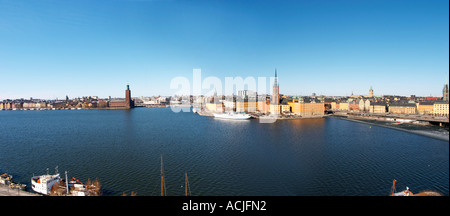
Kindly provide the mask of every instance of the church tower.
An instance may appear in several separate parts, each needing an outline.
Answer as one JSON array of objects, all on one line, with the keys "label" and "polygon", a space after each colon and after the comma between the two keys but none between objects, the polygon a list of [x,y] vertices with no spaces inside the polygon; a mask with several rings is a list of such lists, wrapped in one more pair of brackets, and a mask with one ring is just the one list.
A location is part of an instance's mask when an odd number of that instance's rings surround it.
[{"label": "church tower", "polygon": [[279,86],[277,80],[277,71],[275,68],[275,78],[273,88],[272,98],[272,102],[271,103],[275,105],[279,105]]},{"label": "church tower", "polygon": [[443,91],[443,99],[444,101],[448,101],[449,100],[448,98],[449,94],[449,90],[447,82],[444,86]]},{"label": "church tower", "polygon": [[368,97],[373,97],[374,96],[372,86],[370,86],[369,93]]}]

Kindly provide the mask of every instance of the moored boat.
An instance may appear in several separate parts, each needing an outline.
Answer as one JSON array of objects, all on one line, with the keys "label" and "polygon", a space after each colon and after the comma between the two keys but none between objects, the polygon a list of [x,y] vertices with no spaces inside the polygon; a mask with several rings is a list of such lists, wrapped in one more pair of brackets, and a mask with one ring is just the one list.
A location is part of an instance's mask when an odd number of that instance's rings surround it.
[{"label": "moored boat", "polygon": [[406,190],[404,190],[400,192],[394,192],[396,191],[395,186],[396,181],[394,178],[393,183],[393,185],[391,191],[391,196],[441,196],[443,195],[438,192],[430,190],[423,191],[415,194],[410,191],[408,186],[407,188],[406,186]]},{"label": "moored boat", "polygon": [[251,115],[242,113],[214,113],[214,117],[217,118],[224,119],[228,119],[243,120],[250,119],[251,117]]},{"label": "moored boat", "polygon": [[12,180],[12,176],[6,173],[2,174],[0,176],[0,184],[8,185],[10,184]]},{"label": "moored boat", "polygon": [[15,189],[25,190],[26,186],[25,184],[18,183],[14,182],[12,175],[10,175],[6,173],[0,175],[0,184],[6,185],[10,188]]},{"label": "moored boat", "polygon": [[50,194],[52,186],[56,183],[59,183],[61,178],[60,177],[59,173],[54,174],[56,175],[48,175],[50,174],[38,176],[33,176],[31,179],[31,186],[33,190],[34,191],[41,194],[48,195]]}]

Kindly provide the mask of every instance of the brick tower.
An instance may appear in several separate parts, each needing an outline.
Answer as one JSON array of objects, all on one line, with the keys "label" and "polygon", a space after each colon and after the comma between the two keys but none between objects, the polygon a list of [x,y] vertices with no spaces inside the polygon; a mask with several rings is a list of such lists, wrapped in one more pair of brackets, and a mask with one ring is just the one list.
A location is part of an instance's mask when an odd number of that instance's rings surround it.
[{"label": "brick tower", "polygon": [[127,88],[125,92],[125,104],[126,108],[130,108],[134,107],[134,103],[133,102],[131,99],[131,90],[129,89],[129,85],[127,82]]}]

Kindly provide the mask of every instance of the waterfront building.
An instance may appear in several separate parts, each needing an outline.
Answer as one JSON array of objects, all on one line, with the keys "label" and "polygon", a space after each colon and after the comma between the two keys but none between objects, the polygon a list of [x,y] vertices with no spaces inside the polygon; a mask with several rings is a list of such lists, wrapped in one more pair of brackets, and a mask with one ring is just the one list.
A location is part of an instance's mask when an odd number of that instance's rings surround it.
[{"label": "waterfront building", "polygon": [[422,101],[418,103],[417,104],[417,109],[419,114],[423,115],[430,114],[434,114],[434,103],[436,102],[426,101]]},{"label": "waterfront building", "polygon": [[417,112],[417,108],[415,104],[407,103],[393,103],[389,105],[389,111],[390,113],[399,114],[416,114]]},{"label": "waterfront building", "polygon": [[276,104],[270,104],[270,113],[276,115],[282,114],[281,113],[280,105]]},{"label": "waterfront building", "polygon": [[254,113],[255,113],[257,109],[257,105],[255,100],[241,99],[236,101],[236,112]]},{"label": "waterfront building", "polygon": [[447,101],[439,101],[435,102],[433,106],[434,106],[433,113],[434,116],[442,116],[449,117],[449,102]]},{"label": "waterfront building", "polygon": [[125,91],[125,99],[116,99],[110,100],[108,104],[110,108],[121,109],[127,109],[134,108],[134,102],[132,98],[131,97],[131,91],[129,87],[129,84],[127,84],[127,88]]},{"label": "waterfront building", "polygon": [[290,107],[291,112],[295,114],[299,114],[300,112],[300,106],[298,105],[299,101],[299,99],[297,98],[293,99],[291,100],[293,101],[289,101],[288,104]]},{"label": "waterfront building", "polygon": [[370,101],[369,99],[363,100],[365,99],[360,99],[359,102],[359,111],[369,111],[370,109]]},{"label": "waterfront building", "polygon": [[330,104],[334,101],[335,102],[333,99],[329,98],[324,98],[324,105],[326,110],[330,110],[332,109],[332,105]]},{"label": "waterfront building", "polygon": [[8,110],[6,109],[10,109],[10,107],[9,102],[3,102],[3,109]]},{"label": "waterfront building", "polygon": [[309,99],[311,100],[306,99],[303,103],[300,103],[300,108],[302,117],[303,116],[323,116],[325,110],[324,103],[319,101],[320,100],[313,99]]},{"label": "waterfront building", "polygon": [[206,100],[205,107],[207,111],[214,112],[224,112],[225,108],[223,102],[221,101],[223,101],[222,97],[217,96],[216,90],[214,93],[214,96],[210,97],[207,97]]},{"label": "waterfront building", "polygon": [[347,102],[341,102],[337,105],[339,106],[338,109],[342,111],[348,111],[349,109],[349,103]]},{"label": "waterfront building", "polygon": [[259,98],[258,96],[258,100],[256,104],[257,106],[257,111],[261,113],[265,113],[266,114],[270,112],[270,97],[263,96],[265,97],[260,96]]},{"label": "waterfront building", "polygon": [[23,109],[23,102],[14,102],[13,105],[13,109]]},{"label": "waterfront building", "polygon": [[351,111],[359,111],[359,101],[353,100],[351,101],[349,101],[349,105],[348,110]]},{"label": "waterfront building", "polygon": [[281,113],[290,113],[291,111],[291,109],[289,105],[287,104],[282,104],[281,103],[280,108]]},{"label": "waterfront building", "polygon": [[226,112],[234,112],[236,109],[236,105],[235,107],[236,101],[234,97],[232,98],[226,98],[223,102],[224,108]]},{"label": "waterfront building", "polygon": [[447,82],[444,86],[443,91],[443,101],[449,101],[449,90]]},{"label": "waterfront building", "polygon": [[325,109],[324,102],[322,102],[316,99],[305,98],[302,98],[298,99],[293,99],[292,103],[290,103],[291,109],[294,114],[302,116],[323,116],[325,111]]},{"label": "waterfront building", "polygon": [[374,113],[386,113],[386,103],[384,102],[375,102],[370,105],[369,112]]},{"label": "waterfront building", "polygon": [[206,103],[206,109],[211,112],[223,112],[225,110],[223,104],[224,103],[217,103],[211,102],[213,103]]},{"label": "waterfront building", "polygon": [[104,108],[108,107],[108,101],[106,100],[98,100],[97,107],[100,108]]},{"label": "waterfront building", "polygon": [[368,98],[366,101],[365,99],[364,105],[364,109],[365,111],[369,111],[370,109],[370,104],[371,102]]},{"label": "waterfront building", "polygon": [[340,104],[338,102],[334,101],[332,101],[331,104],[331,109],[334,110],[339,110],[340,106]]}]

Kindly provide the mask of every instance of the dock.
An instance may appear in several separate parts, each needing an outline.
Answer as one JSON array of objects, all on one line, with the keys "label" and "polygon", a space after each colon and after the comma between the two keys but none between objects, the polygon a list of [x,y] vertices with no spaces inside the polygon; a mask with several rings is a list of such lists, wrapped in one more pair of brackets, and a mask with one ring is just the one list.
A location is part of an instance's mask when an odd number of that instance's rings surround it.
[{"label": "dock", "polygon": [[0,185],[0,196],[41,196],[40,194],[34,193],[29,192],[18,189],[14,189],[7,187],[9,186],[4,185]]}]

